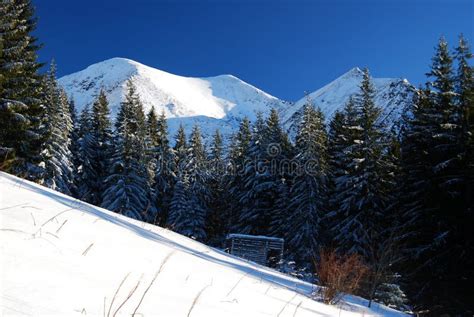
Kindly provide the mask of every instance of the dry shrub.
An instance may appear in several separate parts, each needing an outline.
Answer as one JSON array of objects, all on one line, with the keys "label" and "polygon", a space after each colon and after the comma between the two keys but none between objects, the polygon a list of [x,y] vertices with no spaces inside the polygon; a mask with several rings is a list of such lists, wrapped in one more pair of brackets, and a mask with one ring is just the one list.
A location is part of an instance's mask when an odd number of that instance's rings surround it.
[{"label": "dry shrub", "polygon": [[329,304],[337,304],[345,293],[352,294],[358,289],[361,281],[369,270],[357,254],[341,256],[334,250],[322,250],[320,253],[320,261],[315,263],[317,274],[321,285],[320,292],[324,303]]}]

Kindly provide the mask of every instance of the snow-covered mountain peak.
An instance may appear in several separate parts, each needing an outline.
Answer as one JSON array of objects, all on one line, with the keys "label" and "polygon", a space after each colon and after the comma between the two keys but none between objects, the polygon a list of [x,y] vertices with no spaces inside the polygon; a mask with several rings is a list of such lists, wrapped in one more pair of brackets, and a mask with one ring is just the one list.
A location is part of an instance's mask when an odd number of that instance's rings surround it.
[{"label": "snow-covered mountain peak", "polygon": [[204,134],[212,134],[218,127],[225,134],[232,132],[237,126],[237,119],[247,116],[252,120],[257,112],[268,113],[271,108],[275,108],[282,112],[287,103],[255,87],[232,75],[221,75],[213,77],[188,77],[180,76],[147,66],[132,60],[124,58],[112,58],[92,65],[81,71],[60,78],[59,82],[74,100],[79,111],[86,105],[91,105],[97,97],[101,88],[105,91],[109,100],[112,116],[115,116],[126,93],[126,80],[132,80],[143,103],[145,111],[149,111],[153,105],[158,112],[164,111],[170,122],[171,133],[181,122],[189,131],[194,124],[201,124]]},{"label": "snow-covered mountain peak", "polygon": [[342,75],[337,78],[336,80],[341,80],[349,78],[361,78],[363,75],[363,71],[362,69],[358,67],[354,67]]},{"label": "snow-covered mountain peak", "polygon": [[[328,120],[332,117],[335,112],[342,109],[351,96],[358,94],[363,77],[363,72],[360,68],[356,67],[350,70],[323,87],[309,94],[298,101],[285,112],[282,116],[285,127],[294,135],[298,123],[301,117],[303,106],[309,102],[322,110]],[[406,79],[396,78],[372,78],[372,82],[375,90],[375,104],[383,109],[381,119],[389,127],[396,123],[412,98],[413,87]]]},{"label": "snow-covered mountain peak", "polygon": [[[273,107],[280,112],[283,124],[293,133],[299,121],[302,107],[309,99],[315,106],[319,106],[329,120],[335,111],[342,108],[351,95],[358,93],[364,72],[356,66],[323,87],[294,103],[283,101],[230,74],[219,75],[212,77],[188,77],[176,75],[148,66],[127,58],[116,57],[92,65],[83,70],[58,79],[60,83],[73,98],[79,111],[85,106],[93,104],[101,88],[106,92],[114,118],[126,93],[126,82],[131,79],[147,112],[153,105],[158,113],[164,112],[169,120],[170,134],[174,135],[179,125],[183,124],[188,134],[193,125],[199,125],[206,139],[218,128],[226,137],[238,128],[239,120],[246,116],[252,121],[258,111],[266,115]],[[411,98],[412,87],[407,80],[394,78],[373,78],[376,95],[376,104],[384,109],[383,118],[390,126],[399,118]]]}]

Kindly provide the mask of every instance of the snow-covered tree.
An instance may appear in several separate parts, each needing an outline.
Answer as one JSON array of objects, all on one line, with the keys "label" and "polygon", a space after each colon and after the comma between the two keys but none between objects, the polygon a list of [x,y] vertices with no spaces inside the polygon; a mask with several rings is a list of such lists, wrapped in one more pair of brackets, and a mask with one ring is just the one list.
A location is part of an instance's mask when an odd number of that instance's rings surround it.
[{"label": "snow-covered tree", "polygon": [[49,187],[69,195],[71,195],[71,190],[73,186],[73,156],[71,150],[71,135],[73,131],[73,124],[70,111],[70,105],[63,89],[58,86],[56,79],[56,68],[53,61],[45,83],[45,101],[46,109],[45,118],[47,135],[42,153],[45,164],[44,184]]},{"label": "snow-covered tree", "polygon": [[73,197],[77,197],[78,192],[77,191],[78,187],[77,178],[78,172],[78,168],[80,164],[80,152],[79,135],[80,125],[77,111],[76,109],[74,100],[72,94],[69,98],[69,110],[71,116],[72,126],[71,137],[70,135],[71,144],[70,148],[72,155],[73,177],[73,183],[71,187],[71,193]]},{"label": "snow-covered tree", "polygon": [[425,89],[419,91],[412,108],[412,118],[408,118],[402,141],[402,163],[405,223],[410,229],[406,237],[408,258],[406,266],[407,272],[407,292],[415,304],[415,309],[430,309],[435,314],[457,314],[473,309],[471,297],[462,295],[458,290],[469,286],[474,279],[471,268],[474,264],[472,248],[468,247],[474,240],[469,225],[473,220],[469,195],[472,178],[469,182],[469,164],[472,172],[472,159],[465,155],[469,150],[469,136],[473,134],[469,129],[469,110],[471,106],[469,87],[472,83],[472,67],[469,71],[469,53],[463,39],[456,51],[456,58],[458,62],[458,74],[454,72],[453,60],[445,40],[441,39],[437,45],[430,72],[427,74],[431,80]]},{"label": "snow-covered tree", "polygon": [[244,187],[240,194],[239,202],[241,203],[241,209],[238,220],[234,227],[236,231],[243,233],[250,234],[269,235],[273,230],[270,225],[272,223],[279,223],[273,219],[276,215],[274,212],[275,208],[275,202],[278,198],[278,189],[280,182],[288,176],[288,172],[284,163],[291,155],[291,145],[286,134],[280,126],[278,114],[276,110],[272,109],[269,116],[265,122],[261,114],[259,114],[253,128],[251,141],[246,154],[246,161],[244,167],[242,179]]},{"label": "snow-covered tree", "polygon": [[89,117],[91,118],[87,119],[87,113],[84,113],[85,118],[81,120],[81,126],[79,132],[80,143],[79,158],[80,163],[78,171],[80,181],[77,187],[77,198],[99,206],[102,202],[102,194],[105,189],[105,180],[108,175],[109,163],[110,157],[113,152],[113,137],[111,127],[109,106],[105,92],[101,90],[90,111]]},{"label": "snow-covered tree", "polygon": [[156,144],[154,152],[155,165],[154,176],[154,183],[155,199],[157,210],[157,218],[155,222],[156,223],[164,226],[168,215],[173,194],[173,188],[176,176],[175,172],[176,168],[175,164],[173,150],[169,147],[167,120],[163,111],[157,120],[157,127]]},{"label": "snow-covered tree", "polygon": [[173,150],[175,161],[176,174],[179,174],[184,173],[185,166],[187,161],[187,143],[185,131],[183,126],[181,125],[180,125],[175,137],[175,144]]},{"label": "snow-covered tree", "polygon": [[307,105],[304,109],[304,114],[297,133],[295,146],[297,154],[295,158],[299,168],[293,181],[290,193],[290,203],[288,209],[292,211],[284,218],[286,245],[290,257],[302,266],[311,266],[312,262],[323,244],[324,238],[323,219],[326,215],[328,206],[328,156],[326,127],[324,123],[324,116],[319,109],[315,110],[313,106]]},{"label": "snow-covered tree", "polygon": [[224,197],[222,202],[226,220],[226,231],[235,230],[236,224],[237,224],[241,209],[240,196],[244,189],[243,177],[243,173],[246,163],[246,154],[248,153],[251,140],[251,125],[248,118],[244,116],[239,125],[239,129],[236,134],[231,137],[227,158],[226,171],[223,180]]},{"label": "snow-covered tree", "polygon": [[44,117],[42,76],[37,72],[43,65],[37,61],[37,52],[40,47],[33,33],[36,26],[36,20],[34,16],[34,10],[30,0],[0,1],[0,33],[1,37],[0,54],[0,122],[1,129],[0,136],[0,154],[5,154],[0,157],[0,167],[23,177],[38,181],[42,178],[43,170],[38,167],[42,158],[41,152],[44,139],[44,131],[42,127],[42,121]]},{"label": "snow-covered tree", "polygon": [[189,186],[189,201],[192,208],[186,219],[189,228],[185,234],[203,242],[206,237],[205,227],[211,198],[211,194],[209,186],[210,176],[207,163],[207,157],[199,126],[194,126],[188,142],[187,161],[184,168],[185,176],[188,180]]},{"label": "snow-covered tree", "polygon": [[208,186],[210,193],[210,199],[208,212],[206,221],[207,242],[213,245],[218,245],[223,242],[225,232],[227,223],[226,214],[222,207],[223,203],[223,184],[225,167],[224,164],[223,141],[219,130],[216,130],[210,148],[210,153],[208,157],[208,163],[209,175]]},{"label": "snow-covered tree", "polygon": [[136,88],[132,82],[128,80],[127,85],[128,91],[124,101],[121,104],[116,123],[115,150],[112,156],[109,174],[105,181],[106,188],[103,194],[103,198],[102,207],[112,210],[118,213],[126,215],[133,218],[151,222],[154,215],[154,207],[151,203],[150,193],[146,166],[145,143],[146,130],[145,121],[145,117],[142,104],[136,92]]},{"label": "snow-covered tree", "polygon": [[189,224],[189,216],[192,207],[189,202],[188,192],[189,194],[189,188],[186,177],[184,177],[184,174],[178,174],[176,183],[173,190],[173,195],[171,201],[169,213],[168,218],[167,216],[166,226],[174,231],[185,235],[192,236],[192,228]]}]

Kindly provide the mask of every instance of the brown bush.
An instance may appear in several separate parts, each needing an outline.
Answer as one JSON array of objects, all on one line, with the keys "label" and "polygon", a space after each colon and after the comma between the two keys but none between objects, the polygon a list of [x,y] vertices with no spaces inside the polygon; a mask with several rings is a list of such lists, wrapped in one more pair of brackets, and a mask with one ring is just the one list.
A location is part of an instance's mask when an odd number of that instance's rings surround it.
[{"label": "brown bush", "polygon": [[320,253],[320,258],[319,263],[315,261],[316,272],[318,276],[321,286],[320,293],[325,304],[337,304],[345,293],[352,294],[357,290],[364,275],[368,272],[368,268],[364,264],[359,256],[354,254],[344,256],[338,255],[335,250],[322,250]]}]

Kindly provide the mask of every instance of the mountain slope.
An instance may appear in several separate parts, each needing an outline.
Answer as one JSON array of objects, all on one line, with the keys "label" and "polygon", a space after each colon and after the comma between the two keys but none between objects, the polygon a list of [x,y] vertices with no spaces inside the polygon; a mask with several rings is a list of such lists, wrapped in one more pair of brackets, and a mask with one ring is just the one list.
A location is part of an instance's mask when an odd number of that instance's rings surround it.
[{"label": "mountain slope", "polygon": [[239,259],[159,227],[139,222],[93,206],[30,182],[0,172],[0,316],[73,316],[77,315],[100,316],[112,316],[118,310],[117,316],[130,316],[138,306],[135,316],[344,316],[378,315],[397,316],[402,314],[377,304],[368,310],[364,299],[347,296],[340,307],[328,306],[308,298],[313,286],[274,271]]},{"label": "mountain slope", "polygon": [[[359,94],[359,88],[363,78],[363,72],[358,68],[354,68],[333,81],[327,85],[311,93],[307,96],[294,103],[290,108],[283,112],[282,121],[285,127],[294,135],[302,114],[304,105],[308,103],[308,99],[315,106],[320,107],[328,121],[337,110],[342,110],[351,95]],[[371,78],[375,89],[375,104],[383,109],[381,120],[390,128],[400,118],[402,114],[407,108],[413,96],[413,86],[405,79],[383,78]]]},{"label": "mountain slope", "polygon": [[181,123],[189,126],[196,122],[204,126],[204,133],[212,134],[216,128],[224,129],[224,133],[229,132],[235,128],[237,124],[236,119],[247,116],[253,119],[258,111],[267,113],[271,107],[281,110],[286,106],[285,102],[258,89],[231,75],[226,75],[204,78],[196,78],[177,76],[139,63],[125,58],[114,58],[92,65],[81,71],[60,78],[59,82],[73,99],[80,111],[85,105],[92,105],[101,88],[106,91],[111,107],[112,117],[118,112],[119,106],[126,92],[126,82],[129,78],[135,83],[146,112],[154,105],[159,114],[163,110],[169,119],[172,132]]}]

